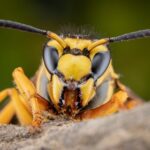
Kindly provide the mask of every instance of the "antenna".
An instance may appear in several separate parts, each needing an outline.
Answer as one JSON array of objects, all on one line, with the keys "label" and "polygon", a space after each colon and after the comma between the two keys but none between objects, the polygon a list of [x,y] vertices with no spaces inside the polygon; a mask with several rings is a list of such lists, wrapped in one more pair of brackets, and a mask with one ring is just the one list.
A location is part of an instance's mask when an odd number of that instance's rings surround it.
[{"label": "antenna", "polygon": [[17,22],[12,21],[8,20],[0,20],[0,27],[9,28],[15,29],[27,32],[37,33],[43,35],[45,35],[49,38],[51,38],[55,40],[64,48],[66,47],[66,44],[62,38],[61,38],[56,34],[50,31],[45,30],[41,29],[28,25]]},{"label": "antenna", "polygon": [[94,42],[90,45],[89,45],[88,49],[89,51],[96,47],[100,45],[107,44],[115,42],[120,42],[128,40],[138,39],[139,38],[143,38],[150,37],[150,29],[145,29],[147,30],[141,30],[134,32],[129,33],[114,37],[107,38],[103,38],[98,40]]},{"label": "antenna", "polygon": [[129,40],[141,38],[150,37],[150,29],[145,29],[147,30],[141,30],[134,32],[129,33],[114,37],[109,38],[109,42],[119,42]]}]

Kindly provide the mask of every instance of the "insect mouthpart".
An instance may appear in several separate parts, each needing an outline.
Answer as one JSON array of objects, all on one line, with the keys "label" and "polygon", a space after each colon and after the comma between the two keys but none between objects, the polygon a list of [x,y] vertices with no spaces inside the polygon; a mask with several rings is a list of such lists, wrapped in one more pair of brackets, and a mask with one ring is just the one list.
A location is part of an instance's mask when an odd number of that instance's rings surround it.
[{"label": "insect mouthpart", "polygon": [[61,113],[64,113],[70,116],[71,114],[71,116],[75,116],[80,110],[82,108],[81,99],[80,88],[78,87],[78,83],[75,81],[67,81],[67,82],[66,86],[63,89],[60,100],[59,105]]}]

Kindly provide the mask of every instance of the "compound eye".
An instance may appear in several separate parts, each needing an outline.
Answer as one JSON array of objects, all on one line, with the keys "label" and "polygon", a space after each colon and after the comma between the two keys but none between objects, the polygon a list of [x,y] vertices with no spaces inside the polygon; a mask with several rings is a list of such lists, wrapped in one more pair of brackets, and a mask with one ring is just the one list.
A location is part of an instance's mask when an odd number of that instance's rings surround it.
[{"label": "compound eye", "polygon": [[46,67],[50,73],[54,73],[57,67],[59,57],[58,52],[56,48],[51,46],[46,46],[44,50],[43,57],[44,62]]},{"label": "compound eye", "polygon": [[105,72],[109,65],[111,57],[110,56],[110,52],[108,51],[106,52],[100,52],[95,55],[92,61],[92,71],[94,78],[94,80],[96,80]]}]

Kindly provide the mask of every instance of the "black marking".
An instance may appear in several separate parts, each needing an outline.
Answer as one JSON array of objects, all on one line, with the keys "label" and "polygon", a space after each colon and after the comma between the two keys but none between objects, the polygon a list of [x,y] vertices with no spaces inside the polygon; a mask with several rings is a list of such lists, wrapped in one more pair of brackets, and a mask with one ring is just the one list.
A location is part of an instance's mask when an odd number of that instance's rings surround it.
[{"label": "black marking", "polygon": [[64,49],[63,54],[63,55],[67,54],[78,55],[82,55],[88,57],[89,57],[90,52],[89,52],[87,48],[85,48],[82,50],[76,48],[72,49],[71,49],[68,47]]},{"label": "black marking", "polygon": [[64,95],[64,92],[66,88],[65,86],[62,91],[61,95],[58,105],[61,109],[65,104]]},{"label": "black marking", "polygon": [[94,78],[93,75],[94,74],[89,74],[81,78],[81,81],[80,79],[79,84],[83,83],[90,79],[90,78]]},{"label": "black marking", "polygon": [[61,79],[64,81],[65,79],[65,77],[60,71],[56,70],[55,69],[55,74]]},{"label": "black marking", "polygon": [[86,48],[84,48],[82,52],[83,55],[89,57],[90,53],[88,49]]},{"label": "black marking", "polygon": [[77,110],[78,108],[78,110],[82,109],[81,95],[81,90],[79,88],[75,90],[77,90],[77,97],[78,95],[77,99],[74,104]]},{"label": "black marking", "polygon": [[59,78],[60,80],[61,78],[62,83],[63,81],[65,85],[67,88],[68,83],[74,82],[75,85],[76,83],[76,87],[80,84],[81,84],[87,81],[88,79],[93,78],[94,78],[93,74],[91,73],[81,78],[80,81],[77,81],[73,79],[70,79],[66,80],[65,77],[60,71],[56,70],[55,73]]},{"label": "black marking", "polygon": [[75,49],[71,49],[70,53],[74,55],[82,55],[82,51],[80,49],[74,48]]},{"label": "black marking", "polygon": [[64,47],[63,54],[63,55],[66,54],[70,53],[70,47],[68,45],[65,49]]}]

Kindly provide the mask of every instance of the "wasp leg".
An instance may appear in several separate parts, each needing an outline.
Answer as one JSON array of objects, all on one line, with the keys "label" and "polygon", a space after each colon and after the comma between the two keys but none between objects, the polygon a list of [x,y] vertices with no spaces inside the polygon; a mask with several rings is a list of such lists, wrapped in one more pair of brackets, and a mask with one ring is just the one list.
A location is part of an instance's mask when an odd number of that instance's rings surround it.
[{"label": "wasp leg", "polygon": [[1,109],[0,116],[0,124],[9,124],[15,114],[15,110],[13,104],[13,102],[9,102],[3,109],[2,111]]},{"label": "wasp leg", "polygon": [[30,104],[33,116],[32,126],[36,126],[39,127],[43,120],[44,119],[42,115],[42,111],[47,110],[48,108],[48,102],[43,102],[43,100],[39,98],[37,98],[36,88],[35,87],[33,83],[28,79],[24,73],[23,69],[19,67],[14,70],[13,75],[14,81],[22,97],[24,97],[24,99],[28,100],[28,101]]},{"label": "wasp leg", "polygon": [[10,97],[10,101],[9,102],[2,110],[0,114],[0,123],[4,124],[8,124],[11,120],[14,115],[16,114],[18,119],[20,123],[20,124],[25,125],[31,124],[32,120],[32,115],[27,109],[25,105],[23,104],[22,99],[21,99],[19,94],[16,89],[12,88],[13,89],[7,89],[1,92],[0,93],[0,101],[4,100],[8,95]]},{"label": "wasp leg", "polygon": [[110,101],[105,104],[102,105],[94,109],[88,110],[80,113],[78,117],[77,115],[77,118],[83,119],[83,120],[95,118],[106,116],[116,112],[120,109],[127,99],[128,97],[127,93],[124,91],[121,90],[119,91],[113,95]]},{"label": "wasp leg", "polygon": [[21,98],[19,94],[16,89],[11,89],[13,90],[10,90],[11,99],[12,99],[16,114],[19,121],[21,125],[28,125],[32,123],[32,114],[23,103]]},{"label": "wasp leg", "polygon": [[145,101],[139,97],[129,88],[123,84],[118,80],[117,79],[116,83],[119,89],[123,90],[124,91],[128,94],[128,98],[126,102],[125,102],[123,107],[121,108],[124,109],[131,109],[143,103]]},{"label": "wasp leg", "polygon": [[[15,114],[15,110],[13,104],[12,100],[11,102],[10,100],[7,105],[1,110],[0,115],[0,124],[8,124],[11,120]],[[7,96],[9,96],[9,90],[11,89],[6,89],[0,92],[0,102],[4,101]]]}]

